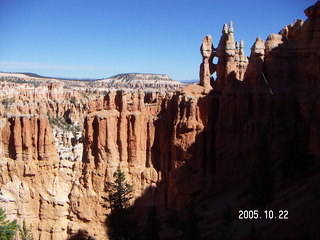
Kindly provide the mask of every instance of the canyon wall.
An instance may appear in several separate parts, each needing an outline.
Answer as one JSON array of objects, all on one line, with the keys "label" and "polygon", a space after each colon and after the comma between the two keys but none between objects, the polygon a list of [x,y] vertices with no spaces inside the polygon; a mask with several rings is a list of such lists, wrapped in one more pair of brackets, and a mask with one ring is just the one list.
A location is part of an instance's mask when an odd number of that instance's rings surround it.
[{"label": "canyon wall", "polygon": [[[304,11],[308,18],[305,22],[299,20],[283,28],[279,34],[271,34],[265,42],[258,37],[251,49],[250,58],[244,57],[243,40],[238,45],[234,40],[233,23],[223,26],[222,36],[217,49],[212,46],[211,36],[204,37],[201,51],[204,60],[200,67],[200,84],[189,85],[178,91],[135,91],[123,90],[107,92],[96,91],[89,88],[64,88],[58,83],[44,84],[36,88],[16,83],[2,83],[0,115],[1,119],[0,166],[1,170],[0,183],[0,206],[6,209],[8,216],[31,224],[35,239],[65,239],[82,228],[98,239],[107,239],[104,223],[107,211],[104,207],[105,183],[113,180],[113,174],[118,166],[125,172],[128,182],[134,186],[135,199],[132,203],[140,212],[140,221],[148,207],[155,205],[163,212],[171,210],[183,210],[193,201],[199,204],[198,211],[221,211],[222,202],[235,201],[230,195],[242,190],[255,155],[253,149],[260,135],[266,134],[270,145],[272,162],[276,165],[280,163],[289,136],[298,136],[305,151],[313,155],[317,166],[320,158],[319,135],[320,106],[319,101],[320,4],[318,3]],[[217,79],[210,77],[215,70]],[[217,64],[211,63],[217,57]]]},{"label": "canyon wall", "polygon": [[[106,202],[101,198],[106,195],[104,188],[106,182],[113,181],[113,173],[119,165],[128,174],[128,179],[135,187],[135,196],[139,197],[147,187],[154,186],[160,177],[152,165],[152,148],[154,141],[154,121],[162,108],[162,100],[172,98],[172,93],[168,93],[136,91],[123,91],[111,92],[106,95],[99,93],[65,90],[54,84],[47,87],[34,88],[30,97],[27,87],[24,92],[11,91],[3,100],[1,122],[1,206],[5,208],[9,217],[32,224],[32,229],[35,239],[64,239],[81,229],[86,229],[98,239],[106,239],[104,223],[107,211],[104,206]],[[20,89],[20,85],[3,83],[4,87]],[[13,101],[6,102],[8,98]]]}]

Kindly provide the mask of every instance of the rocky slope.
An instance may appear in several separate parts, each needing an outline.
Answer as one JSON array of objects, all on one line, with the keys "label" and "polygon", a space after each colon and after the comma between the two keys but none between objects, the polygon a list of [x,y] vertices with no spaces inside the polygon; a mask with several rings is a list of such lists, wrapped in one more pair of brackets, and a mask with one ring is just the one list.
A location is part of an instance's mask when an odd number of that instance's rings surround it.
[{"label": "rocky slope", "polygon": [[92,84],[93,87],[100,88],[102,87],[107,88],[121,89],[126,88],[136,89],[157,88],[170,89],[174,90],[181,89],[184,85],[177,81],[171,79],[168,75],[160,74],[149,74],[131,73],[126,74],[120,74],[104,79],[96,81]]},{"label": "rocky slope", "polygon": [[23,83],[28,84],[33,87],[44,84],[56,83],[65,88],[69,88],[81,90],[90,89],[93,91],[107,91],[121,89],[133,89],[156,90],[161,88],[164,90],[177,90],[182,88],[184,84],[178,81],[171,79],[168,75],[160,74],[129,73],[125,74],[120,74],[107,78],[98,80],[94,79],[90,80],[81,80],[71,79],[55,78],[45,77],[30,73],[12,73],[0,72],[0,80],[5,82],[18,83]]},{"label": "rocky slope", "polygon": [[[85,229],[97,239],[107,239],[104,225],[106,210],[103,206],[105,196],[104,183],[113,180],[112,174],[119,165],[126,174],[128,181],[134,185],[135,195],[133,215],[142,229],[146,221],[145,213],[152,205],[157,207],[162,224],[161,239],[179,239],[181,233],[164,221],[176,210],[183,219],[186,208],[193,202],[196,212],[201,216],[199,227],[202,239],[219,238],[222,212],[227,206],[231,208],[234,218],[234,225],[238,230],[236,239],[247,239],[251,224],[255,226],[260,239],[271,239],[276,232],[277,239],[291,239],[296,236],[319,237],[318,221],[319,199],[317,195],[318,171],[320,154],[319,135],[320,104],[319,99],[319,62],[320,2],[304,11],[308,18],[305,22],[299,21],[285,27],[277,34],[271,34],[265,42],[258,37],[252,48],[250,58],[244,57],[243,42],[237,44],[234,40],[234,30],[232,24],[224,25],[218,48],[213,48],[211,36],[204,37],[201,48],[203,61],[200,67],[200,85],[190,85],[178,91],[136,91],[122,90],[106,92],[98,91],[98,86],[64,88],[58,83],[43,83],[37,87],[22,83],[2,83],[0,94],[2,100],[1,113],[0,169],[0,206],[5,208],[9,216],[33,225],[34,239],[64,239],[81,229]],[[268,203],[267,209],[289,209],[291,219],[285,222],[273,221],[247,222],[238,220],[238,210],[248,208],[247,186],[252,168],[256,160],[255,149],[263,135],[265,135],[275,181],[274,200]],[[312,172],[286,180],[282,178],[283,172],[298,174],[307,156],[313,156]],[[123,75],[101,83],[122,80],[135,84],[135,76]],[[295,168],[294,157],[288,164],[286,157],[296,155],[304,160]],[[165,76],[158,76],[163,81],[172,81]],[[308,217],[303,214],[303,209],[308,209]],[[217,79],[209,77],[216,71]],[[217,65],[212,62],[214,57],[218,58]],[[145,76],[147,81],[155,76]]]}]

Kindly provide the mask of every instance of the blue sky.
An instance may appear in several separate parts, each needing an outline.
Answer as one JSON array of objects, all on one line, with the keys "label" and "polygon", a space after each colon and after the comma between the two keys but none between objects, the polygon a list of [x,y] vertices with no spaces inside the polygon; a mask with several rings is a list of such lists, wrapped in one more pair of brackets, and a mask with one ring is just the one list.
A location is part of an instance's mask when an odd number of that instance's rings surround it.
[{"label": "blue sky", "polygon": [[258,35],[264,40],[270,34],[279,32],[283,26],[292,23],[298,18],[305,19],[304,9],[316,2],[315,0],[249,0],[245,1],[173,0],[37,0],[0,0],[0,71],[21,72],[32,72],[47,76],[87,78],[101,78],[111,76],[119,73],[134,72],[169,74],[173,79],[180,80],[197,79],[201,57],[199,49],[203,37],[207,34],[212,34],[215,48],[221,36],[222,25],[226,22],[233,21],[236,40],[244,39],[246,55],[250,54],[249,50]]}]

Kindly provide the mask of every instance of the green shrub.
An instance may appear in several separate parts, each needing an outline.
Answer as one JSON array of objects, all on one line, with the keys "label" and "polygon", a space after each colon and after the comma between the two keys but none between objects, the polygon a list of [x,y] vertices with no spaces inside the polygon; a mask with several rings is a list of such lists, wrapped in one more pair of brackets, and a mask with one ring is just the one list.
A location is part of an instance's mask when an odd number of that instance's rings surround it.
[{"label": "green shrub", "polygon": [[12,102],[13,104],[15,100],[13,99],[15,98],[9,98],[11,99],[7,98],[4,98],[1,103],[2,103],[2,106],[3,104],[5,108],[8,109],[8,106],[12,104]]},{"label": "green shrub", "polygon": [[20,226],[18,226],[19,232],[21,239],[22,240],[33,240],[33,235],[32,237],[31,229],[27,227],[26,223],[25,222],[24,220],[23,223],[22,227]]},{"label": "green shrub", "polygon": [[16,231],[18,227],[17,222],[16,220],[10,221],[6,219],[7,217],[4,210],[1,207],[0,209],[0,239],[3,240],[13,240],[16,233]]}]

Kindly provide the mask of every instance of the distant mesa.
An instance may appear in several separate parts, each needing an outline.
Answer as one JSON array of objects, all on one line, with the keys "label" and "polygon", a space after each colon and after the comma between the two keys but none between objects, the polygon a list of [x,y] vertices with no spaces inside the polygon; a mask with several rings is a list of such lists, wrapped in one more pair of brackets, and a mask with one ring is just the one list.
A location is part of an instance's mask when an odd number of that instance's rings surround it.
[{"label": "distant mesa", "polygon": [[163,74],[141,73],[128,73],[118,74],[108,78],[100,79],[86,79],[46,77],[37,74],[31,73],[12,73],[0,72],[0,81],[5,81],[19,83],[55,83],[64,85],[72,87],[78,87],[106,89],[154,89],[177,90],[182,89],[185,85],[185,84],[175,80],[171,79],[170,76]]},{"label": "distant mesa", "polygon": [[172,79],[167,75],[163,74],[139,73],[125,73],[123,74],[118,74],[109,78],[104,79],[95,81],[92,84],[93,87],[106,88],[129,88],[136,89],[157,88],[162,88],[175,90],[180,89],[185,85],[178,81]]},{"label": "distant mesa", "polygon": [[187,85],[190,84],[198,83],[201,81],[198,79],[191,79],[187,80],[178,80],[181,82]]}]

